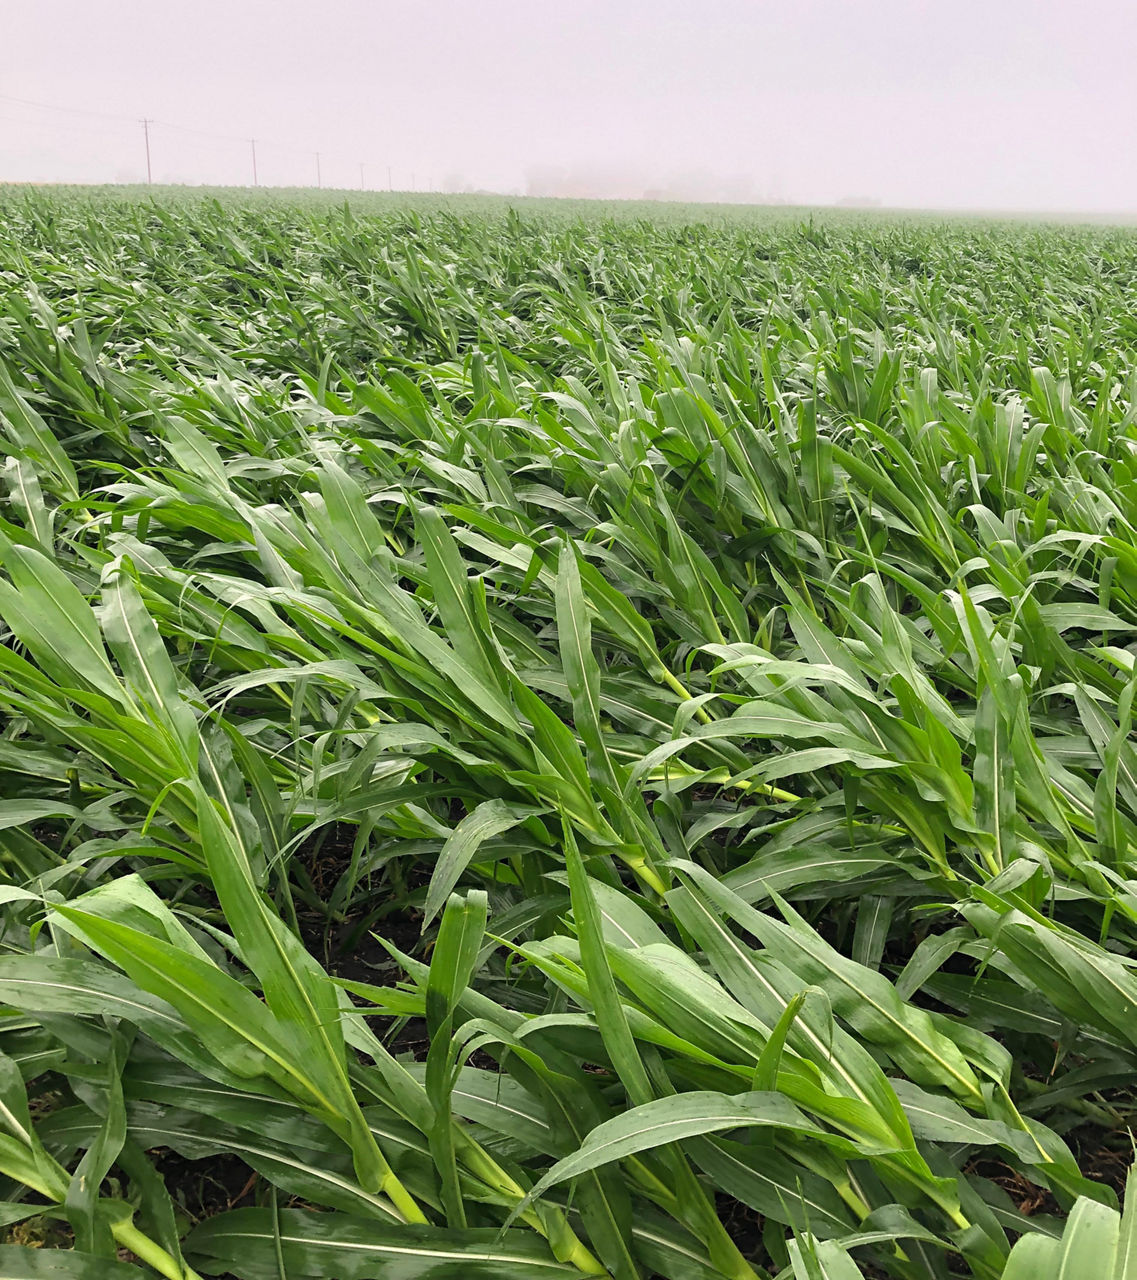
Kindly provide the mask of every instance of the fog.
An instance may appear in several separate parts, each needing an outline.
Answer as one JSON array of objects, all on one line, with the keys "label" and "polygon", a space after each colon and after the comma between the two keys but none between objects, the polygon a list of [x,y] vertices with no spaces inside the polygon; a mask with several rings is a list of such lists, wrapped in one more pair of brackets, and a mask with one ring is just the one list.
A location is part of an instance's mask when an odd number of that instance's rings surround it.
[{"label": "fog", "polygon": [[0,181],[134,182],[147,180],[142,118],[148,118],[154,182],[251,184],[254,137],[261,185],[317,185],[327,186],[831,204],[853,203],[912,208],[1137,212],[1137,76],[1137,8],[1124,0],[951,0],[935,4],[911,0],[685,0],[530,1],[246,0],[0,0]]}]

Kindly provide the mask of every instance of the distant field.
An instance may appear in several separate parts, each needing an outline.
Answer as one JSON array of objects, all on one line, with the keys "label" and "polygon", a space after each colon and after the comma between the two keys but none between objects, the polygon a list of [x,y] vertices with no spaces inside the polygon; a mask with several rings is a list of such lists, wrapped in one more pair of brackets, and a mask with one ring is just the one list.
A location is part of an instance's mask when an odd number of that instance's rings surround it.
[{"label": "distant field", "polygon": [[1049,212],[896,210],[874,206],[834,206],[818,208],[788,204],[749,204],[539,197],[485,193],[455,194],[423,192],[297,187],[221,187],[142,185],[25,186],[0,184],[0,192],[16,198],[21,193],[104,204],[155,202],[165,205],[198,204],[209,199],[254,207],[324,209],[348,205],[373,216],[411,208],[425,214],[440,211],[473,216],[503,216],[510,211],[557,221],[646,220],[658,225],[699,223],[747,225],[818,221],[833,225],[878,225],[899,220],[907,224],[942,225],[1018,225],[1124,227],[1137,224],[1135,212],[1097,213],[1058,210]]},{"label": "distant field", "polygon": [[1137,682],[1137,234],[1123,229],[883,213],[365,193],[0,188],[0,880],[0,1276],[389,1280],[623,1279],[1137,1280],[1137,1200],[1118,1213],[1132,1154],[1137,1044],[1137,760],[1131,727]]}]

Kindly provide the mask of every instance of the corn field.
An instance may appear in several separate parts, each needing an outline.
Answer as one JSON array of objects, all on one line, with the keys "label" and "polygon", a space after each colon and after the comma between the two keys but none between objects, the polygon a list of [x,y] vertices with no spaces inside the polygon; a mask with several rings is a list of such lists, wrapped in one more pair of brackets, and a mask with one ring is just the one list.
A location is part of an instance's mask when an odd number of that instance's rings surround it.
[{"label": "corn field", "polygon": [[1136,1280],[1137,1204],[1121,1212],[1137,1102],[1137,751],[1137,235],[1119,230],[786,214],[627,214],[497,206],[24,192],[0,191],[0,1116],[0,1277],[195,1280],[760,1280]]}]

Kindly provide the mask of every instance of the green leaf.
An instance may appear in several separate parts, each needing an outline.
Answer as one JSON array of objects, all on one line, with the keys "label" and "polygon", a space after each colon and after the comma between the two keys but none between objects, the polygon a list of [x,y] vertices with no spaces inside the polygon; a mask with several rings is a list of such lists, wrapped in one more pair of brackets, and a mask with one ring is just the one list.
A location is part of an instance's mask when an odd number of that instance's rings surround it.
[{"label": "green leaf", "polygon": [[522,823],[545,810],[509,804],[502,800],[494,799],[481,802],[460,821],[444,842],[431,876],[424,908],[424,927],[437,915],[468,866],[484,843]]},{"label": "green leaf", "polygon": [[450,1058],[454,1015],[459,997],[466,989],[477,966],[487,922],[487,898],[484,892],[473,891],[464,899],[455,894],[448,901],[439,930],[426,984],[426,1008],[428,1029],[431,1037],[427,1060],[425,1082],[427,1094],[434,1109],[434,1116],[429,1135],[432,1155],[442,1182],[442,1197],[449,1227],[466,1228],[467,1219],[461,1191],[452,1120],[451,1095],[458,1073]]},{"label": "green leaf", "polygon": [[688,864],[688,873],[699,889],[711,902],[763,942],[779,960],[805,981],[828,994],[835,1014],[844,1019],[861,1035],[882,1047],[916,1080],[945,1086],[953,1092],[979,1101],[981,1094],[975,1074],[959,1049],[934,1027],[926,1012],[901,1000],[890,982],[882,975],[853,962],[834,950],[790,906],[781,904],[789,923],[782,923],[753,909],[700,869]]},{"label": "green leaf", "polygon": [[992,837],[991,869],[996,872],[1005,868],[1016,855],[1017,843],[1015,833],[1016,802],[1014,770],[1009,727],[990,689],[986,689],[980,697],[975,718],[976,755],[974,769],[975,799],[975,819],[978,826]]},{"label": "green leaf", "polygon": [[460,1232],[411,1225],[384,1229],[374,1221],[342,1214],[282,1209],[275,1220],[271,1210],[248,1208],[215,1215],[197,1226],[186,1239],[186,1252],[195,1263],[211,1270],[237,1268],[243,1280],[279,1280],[281,1260],[289,1277],[335,1277],[339,1280],[367,1280],[379,1274],[395,1280],[536,1280],[580,1274],[574,1268],[557,1262],[531,1234],[480,1229]]},{"label": "green leaf", "polygon": [[590,615],[582,590],[576,548],[567,542],[560,551],[556,584],[556,611],[560,652],[572,701],[576,726],[584,742],[591,767],[613,791],[621,790],[621,782],[606,745],[600,710],[600,672],[592,650]]},{"label": "green leaf", "polygon": [[65,687],[90,687],[120,706],[128,706],[123,690],[109,662],[94,612],[69,577],[55,564],[36,549],[10,544],[3,550],[3,562],[13,581],[8,583],[0,579],[0,614],[46,672]]},{"label": "green leaf", "polygon": [[127,560],[104,578],[102,624],[105,637],[133,694],[147,709],[151,718],[167,728],[184,753],[187,775],[192,775],[197,765],[198,727],[191,708],[183,701],[172,662],[129,574],[133,567]]},{"label": "green leaf", "polygon": [[565,1180],[599,1168],[614,1161],[694,1137],[756,1127],[810,1134],[821,1132],[795,1106],[778,1093],[749,1093],[729,1095],[706,1091],[697,1091],[655,1100],[633,1108],[591,1130],[577,1151],[561,1160],[543,1175],[526,1197],[526,1204]]},{"label": "green leaf", "polygon": [[7,1280],[142,1280],[146,1273],[134,1266],[111,1260],[99,1255],[69,1250],[65,1251],[13,1245],[0,1245],[0,1276]]}]

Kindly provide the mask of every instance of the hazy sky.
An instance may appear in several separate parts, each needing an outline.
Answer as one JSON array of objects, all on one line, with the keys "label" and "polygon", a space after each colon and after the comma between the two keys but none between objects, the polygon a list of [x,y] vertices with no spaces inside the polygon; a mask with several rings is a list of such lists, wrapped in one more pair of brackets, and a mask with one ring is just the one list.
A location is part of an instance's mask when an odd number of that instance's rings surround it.
[{"label": "hazy sky", "polygon": [[825,204],[858,197],[908,207],[1137,211],[1137,7],[1132,0],[907,0],[461,0],[0,0],[0,180],[134,181],[146,179],[140,116],[150,117],[154,181],[248,183],[253,179],[248,139],[255,136],[261,184],[315,184],[318,149],[324,186],[360,186],[386,187],[390,172],[395,188],[530,190],[632,196],[646,192]]}]

